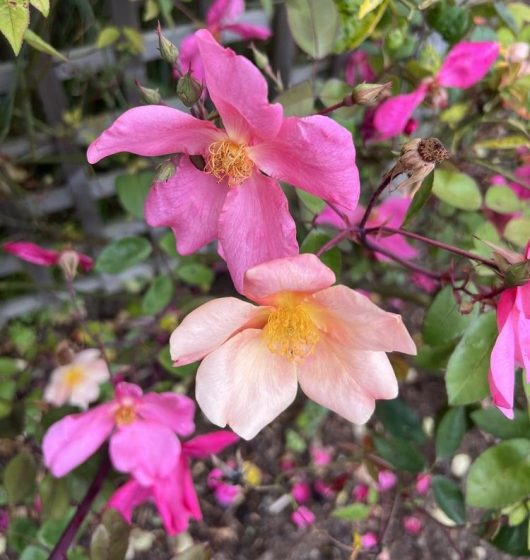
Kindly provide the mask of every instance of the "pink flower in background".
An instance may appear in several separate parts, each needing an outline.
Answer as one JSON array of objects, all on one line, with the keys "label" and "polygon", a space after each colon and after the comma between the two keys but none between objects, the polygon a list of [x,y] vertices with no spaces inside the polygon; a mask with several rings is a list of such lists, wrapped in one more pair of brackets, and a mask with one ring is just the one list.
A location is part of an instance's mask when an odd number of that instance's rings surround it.
[{"label": "pink flower in background", "polygon": [[70,249],[66,249],[62,251],[53,250],[44,248],[34,243],[21,241],[22,242],[5,242],[2,246],[5,251],[23,260],[40,266],[49,267],[57,265],[63,266],[66,265],[68,260],[72,260],[76,261],[76,267],[78,263],[86,273],[93,267],[93,261],[91,257]]},{"label": "pink flower in background", "polygon": [[44,436],[43,443],[44,462],[55,477],[62,477],[81,464],[95,452],[106,439],[110,438],[109,451],[112,462],[117,471],[131,473],[140,484],[148,485],[155,479],[167,477],[175,468],[180,457],[181,445],[175,434],[186,436],[194,432],[194,424],[193,420],[195,405],[192,400],[185,396],[172,393],[150,393],[143,395],[142,390],[136,385],[123,382],[116,386],[115,399],[79,414],[69,415],[52,425]]},{"label": "pink flower in background", "polygon": [[429,492],[431,485],[432,475],[428,473],[421,473],[416,477],[415,488],[417,493],[424,496]]},{"label": "pink flower in background", "polygon": [[[168,180],[155,183],[148,196],[145,209],[147,222],[153,227],[168,226],[174,230],[178,253],[190,254],[214,240],[219,239],[219,253],[227,263],[236,288],[241,291],[245,271],[255,265],[273,259],[298,253],[295,224],[289,213],[287,200],[278,182],[285,181],[342,207],[354,210],[359,196],[359,181],[351,133],[328,117],[318,116],[284,118],[281,105],[268,103],[266,81],[251,61],[219,45],[208,31],[200,30],[195,34],[204,65],[205,81],[210,95],[223,121],[224,129],[216,128],[214,124],[165,106],[143,106],[126,111],[88,148],[88,161],[94,163],[111,154],[126,151],[145,156],[156,156],[183,152],[175,174]],[[204,171],[198,169],[186,155],[201,155],[205,161]]]},{"label": "pink flower in background", "polygon": [[310,451],[311,459],[314,465],[319,466],[325,466],[331,463],[332,459],[332,453],[330,449],[325,447],[315,446],[311,446]]},{"label": "pink flower in background", "polygon": [[357,50],[349,54],[346,62],[345,71],[345,77],[346,81],[349,85],[354,86],[364,82],[372,83],[376,76],[370,64],[368,55],[365,51]]},{"label": "pink flower in background", "polygon": [[414,272],[410,277],[413,284],[428,293],[433,293],[440,287],[440,282],[420,272]]},{"label": "pink flower in background", "polygon": [[382,102],[377,108],[373,117],[373,125],[376,132],[375,136],[379,140],[384,140],[398,135],[403,132],[414,111],[423,101],[430,91],[439,96],[441,87],[446,87],[464,89],[468,88],[480,81],[487,73],[499,54],[499,45],[495,42],[462,42],[455,45],[449,52],[435,77],[424,81],[413,92],[392,97]]},{"label": "pink flower in background", "polygon": [[230,484],[224,481],[225,476],[222,470],[216,467],[209,472],[207,479],[207,485],[214,493],[215,498],[217,502],[220,505],[224,507],[229,507],[238,499],[241,494],[241,487],[238,485]]},{"label": "pink flower in background", "polygon": [[90,403],[96,400],[99,396],[101,384],[110,378],[108,367],[99,350],[95,349],[86,349],[75,355],[71,363],[55,368],[52,373],[50,381],[44,392],[44,400],[56,406],[61,406],[66,403],[86,409]]},{"label": "pink flower in background", "polygon": [[417,536],[422,532],[423,528],[423,521],[419,517],[412,515],[403,518],[403,527],[407,533],[413,536]]},{"label": "pink flower in background", "polygon": [[[230,32],[246,40],[265,40],[271,36],[271,30],[265,27],[250,24],[236,23],[245,10],[245,4],[244,0],[215,0],[208,10],[206,18],[207,28],[216,40],[220,40],[222,32]],[[200,52],[195,32],[185,38],[180,45],[179,50],[179,59],[182,71],[186,73],[190,71],[192,75],[197,81],[202,82],[204,78],[204,70]]]},{"label": "pink flower in background", "polygon": [[332,498],[336,494],[333,488],[330,484],[325,481],[321,479],[317,479],[314,483],[314,489],[317,494],[326,499]]},{"label": "pink flower in background", "polygon": [[[368,228],[382,226],[400,228],[404,220],[412,199],[408,197],[389,197],[372,210],[366,225]],[[401,235],[368,235],[369,239],[375,244],[385,249],[404,259],[414,259],[418,254],[417,249],[412,246]],[[315,223],[321,225],[329,225],[338,229],[344,229],[348,226],[344,221],[331,207],[327,206],[316,218]],[[363,206],[359,206],[353,211],[344,211],[351,225],[356,225],[361,221],[364,211]],[[385,255],[375,252],[375,257],[381,261],[391,261]]]},{"label": "pink flower in background", "polygon": [[370,550],[377,547],[379,543],[379,540],[376,534],[372,532],[367,532],[361,536],[361,545],[364,550]]},{"label": "pink flower in background", "polygon": [[530,185],[530,165],[524,165],[514,170],[514,175],[521,180],[521,183],[509,181],[504,177],[500,175],[493,176],[490,180],[491,184],[498,185],[506,185],[510,187],[521,200],[526,200],[530,199],[530,189],[523,186],[524,183]]},{"label": "pink flower in background", "polygon": [[311,510],[304,506],[299,506],[291,515],[291,519],[294,524],[299,528],[304,529],[310,527],[317,520],[314,514]]},{"label": "pink flower in background", "polygon": [[381,470],[378,475],[378,490],[381,492],[385,492],[390,490],[396,486],[398,480],[396,475],[392,471],[386,470]]},{"label": "pink flower in background", "polygon": [[[499,333],[491,354],[489,378],[490,391],[494,403],[505,416],[513,419],[513,407],[516,367],[521,367],[525,369],[527,377],[530,381],[530,281],[523,285],[505,290],[500,296],[497,307],[497,322]],[[519,262],[530,259],[530,242],[526,248],[524,258],[521,254]]]},{"label": "pink flower in background", "polygon": [[415,354],[416,348],[399,315],[383,311],[364,296],[345,286],[333,286],[335,274],[311,253],[266,262],[246,271],[243,294],[259,306],[230,297],[213,300],[192,311],[171,334],[170,349],[174,365],[179,366],[203,359],[196,375],[196,401],[210,421],[220,426],[230,425],[234,431],[247,440],[253,437],[294,401],[298,383],[308,397],[355,423],[365,423],[373,412],[376,399],[392,399],[398,394],[397,380],[385,352],[396,351]]},{"label": "pink flower in background", "polygon": [[353,490],[352,495],[354,501],[359,502],[365,503],[367,501],[369,493],[369,487],[365,484],[357,484]]},{"label": "pink flower in background", "polygon": [[291,494],[296,502],[299,504],[303,504],[308,502],[311,497],[311,490],[310,486],[307,482],[303,481],[298,481],[292,486]]},{"label": "pink flower in background", "polygon": [[154,478],[148,485],[143,485],[137,480],[133,478],[114,493],[108,502],[108,506],[119,511],[126,521],[131,523],[133,510],[138,506],[148,500],[153,501],[156,505],[162,518],[165,528],[169,535],[176,535],[187,530],[190,519],[201,520],[202,516],[199,503],[193,483],[189,462],[191,458],[206,459],[209,455],[218,453],[226,447],[235,443],[239,439],[235,434],[225,431],[220,431],[199,436],[183,443],[179,459],[176,466],[164,477]]}]

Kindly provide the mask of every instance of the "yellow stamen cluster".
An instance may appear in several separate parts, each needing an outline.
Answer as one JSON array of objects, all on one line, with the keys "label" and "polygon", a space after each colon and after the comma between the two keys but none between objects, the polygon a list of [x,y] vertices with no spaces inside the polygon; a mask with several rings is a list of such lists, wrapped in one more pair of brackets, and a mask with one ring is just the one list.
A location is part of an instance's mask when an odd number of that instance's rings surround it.
[{"label": "yellow stamen cluster", "polygon": [[123,403],[115,410],[114,414],[114,418],[117,425],[120,426],[131,424],[136,418],[136,413],[134,405],[127,403]]},{"label": "yellow stamen cluster", "polygon": [[80,383],[84,380],[85,376],[84,370],[79,366],[71,366],[66,372],[64,376],[64,382],[67,387],[72,390]]},{"label": "yellow stamen cluster", "polygon": [[209,146],[209,153],[204,171],[214,176],[220,182],[226,178],[228,182],[229,187],[233,187],[242,183],[251,176],[254,168],[254,164],[247,154],[246,147],[229,140],[222,140],[214,143]]},{"label": "yellow stamen cluster", "polygon": [[320,338],[318,329],[302,304],[296,305],[287,305],[279,307],[269,315],[267,324],[263,331],[267,346],[272,353],[278,354],[293,362],[300,362],[312,353]]}]

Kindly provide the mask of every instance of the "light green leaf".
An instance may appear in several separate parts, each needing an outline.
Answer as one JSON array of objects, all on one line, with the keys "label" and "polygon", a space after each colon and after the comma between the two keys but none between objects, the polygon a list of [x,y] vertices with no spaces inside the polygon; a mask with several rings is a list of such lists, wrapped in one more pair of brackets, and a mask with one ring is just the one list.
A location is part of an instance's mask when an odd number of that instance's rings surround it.
[{"label": "light green leaf", "polygon": [[96,40],[96,47],[102,49],[107,47],[115,43],[119,38],[121,34],[119,29],[114,26],[109,26],[104,28],[100,31]]},{"label": "light green leaf", "polygon": [[510,242],[524,248],[530,239],[530,218],[526,217],[519,217],[511,220],[506,226],[504,232],[504,237]]},{"label": "light green leaf", "polygon": [[348,521],[353,522],[361,521],[367,519],[370,514],[371,507],[362,503],[353,503],[353,504],[335,509],[332,513],[332,516],[341,519]]},{"label": "light green leaf", "polygon": [[30,547],[25,548],[18,560],[47,560],[48,556],[48,552],[42,548],[32,545],[28,546]]},{"label": "light green leaf", "polygon": [[492,210],[504,214],[509,214],[517,211],[521,208],[521,203],[513,190],[507,186],[497,185],[493,185],[486,191],[485,201],[486,206]]},{"label": "light green leaf", "polygon": [[462,102],[454,104],[440,114],[440,121],[450,124],[456,124],[460,122],[468,113],[470,109],[470,104],[465,102]]},{"label": "light green leaf", "polygon": [[41,12],[44,17],[48,17],[50,8],[50,4],[49,0],[30,0],[30,4],[35,8]]},{"label": "light green leaf", "polygon": [[333,0],[286,0],[288,23],[294,39],[298,46],[310,56],[315,59],[322,59],[333,51],[337,37],[339,26],[339,18],[336,6]]},{"label": "light green leaf", "polygon": [[138,55],[142,53],[145,49],[142,35],[139,31],[134,28],[130,27],[123,27],[122,32],[127,41],[127,47],[129,52],[134,55]]},{"label": "light green leaf", "polygon": [[39,51],[49,55],[58,59],[64,62],[68,62],[68,59],[48,43],[28,28],[24,34],[24,39],[30,46]]},{"label": "light green leaf", "polygon": [[480,400],[489,394],[488,381],[487,379],[491,353],[497,334],[496,317],[494,311],[478,316],[468,327],[449,360],[445,380],[450,405],[462,405],[472,403]]},{"label": "light green leaf", "polygon": [[130,527],[120,514],[115,509],[107,509],[103,515],[102,523],[97,526],[92,536],[90,547],[90,554],[91,560],[124,560],[128,546]]},{"label": "light green leaf", "polygon": [[530,147],[530,141],[523,135],[519,135],[510,135],[495,139],[489,139],[483,140],[474,144],[474,149],[485,149],[508,150],[513,150],[522,147]]},{"label": "light green leaf", "polygon": [[145,171],[134,174],[125,174],[117,177],[115,183],[118,198],[123,208],[135,217],[141,219],[144,217],[144,207],[145,201],[155,175],[149,171]]},{"label": "light green leaf", "polygon": [[42,515],[44,519],[51,519],[60,520],[64,518],[69,508],[70,498],[69,486],[66,478],[57,479],[48,474],[39,484],[39,493],[42,505]]},{"label": "light green leaf", "polygon": [[29,23],[29,0],[0,0],[0,32],[4,35],[11,46],[15,54],[18,55],[21,49],[24,33],[28,27]]},{"label": "light green leaf", "polygon": [[150,243],[145,238],[134,236],[125,237],[113,242],[102,250],[97,259],[95,269],[99,272],[111,274],[118,274],[148,258],[152,250]]},{"label": "light green leaf", "polygon": [[530,495],[530,439],[510,439],[490,448],[480,455],[472,465],[467,478],[466,499],[467,504],[475,507],[490,508],[499,508],[507,506],[526,498]]},{"label": "light green leaf", "polygon": [[458,524],[465,524],[465,505],[463,495],[458,485],[450,479],[444,476],[437,475],[432,478],[432,485],[433,495],[438,505],[447,516]]},{"label": "light green leaf", "polygon": [[170,303],[174,290],[173,283],[169,277],[165,276],[160,276],[154,279],[142,300],[142,313],[146,315],[155,315],[166,307]]},{"label": "light green leaf", "polygon": [[363,0],[360,7],[358,14],[359,19],[362,19],[368,14],[377,8],[378,6],[382,4],[384,0]]},{"label": "light green leaf", "polygon": [[474,179],[468,175],[448,166],[436,169],[434,173],[433,193],[446,203],[459,209],[473,211],[477,210],[481,207],[482,199],[480,191]]},{"label": "light green leaf", "polygon": [[310,81],[306,81],[289,88],[283,92],[275,99],[283,106],[284,110],[285,116],[290,116],[294,115],[299,116],[306,116],[312,114],[314,111],[314,96],[312,83]]},{"label": "light green leaf", "polygon": [[437,428],[435,441],[437,458],[444,459],[452,456],[457,450],[462,440],[466,430],[466,419],[464,407],[456,407],[448,410],[441,420]]},{"label": "light green leaf", "polygon": [[296,193],[298,197],[306,208],[314,215],[318,214],[323,210],[325,206],[325,202],[321,199],[317,197],[299,189],[296,189]]}]

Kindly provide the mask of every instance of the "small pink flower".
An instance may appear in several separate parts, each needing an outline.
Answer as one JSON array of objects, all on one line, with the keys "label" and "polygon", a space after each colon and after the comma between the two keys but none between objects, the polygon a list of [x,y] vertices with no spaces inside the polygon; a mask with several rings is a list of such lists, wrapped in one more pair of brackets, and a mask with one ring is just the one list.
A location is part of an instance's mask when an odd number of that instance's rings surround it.
[{"label": "small pink flower", "polygon": [[304,529],[310,527],[315,522],[316,518],[314,514],[311,510],[304,506],[299,506],[291,515],[291,521],[299,528]]},{"label": "small pink flower", "polygon": [[224,473],[220,468],[216,467],[210,471],[207,477],[207,485],[210,489],[215,490],[222,482],[224,478]]},{"label": "small pink flower", "polygon": [[354,86],[366,82],[370,83],[374,81],[376,76],[370,64],[368,54],[360,49],[351,53],[348,57],[345,68],[345,75],[346,81],[349,85]]},{"label": "small pink flower", "polygon": [[417,493],[424,496],[429,492],[431,485],[432,478],[431,474],[427,473],[421,473],[416,477],[415,488]]},{"label": "small pink flower", "polygon": [[[176,237],[177,249],[181,255],[191,254],[214,240],[219,240],[218,253],[226,261],[237,290],[242,289],[245,270],[272,259],[298,254],[295,223],[289,212],[287,200],[279,184],[280,179],[335,204],[354,209],[359,197],[359,179],[351,133],[330,118],[318,115],[306,117],[284,117],[282,106],[267,100],[267,83],[257,68],[247,59],[219,45],[208,30],[198,30],[195,35],[204,66],[204,78],[210,97],[222,119],[223,127],[218,129],[211,121],[201,120],[168,106],[150,105],[133,108],[122,115],[89,146],[87,155],[89,163],[96,163],[106,156],[125,151],[149,157],[182,153],[174,175],[167,180],[155,182],[146,200],[145,213],[147,222],[154,227],[171,227]],[[205,169],[198,169],[189,157],[195,155],[204,158]]]},{"label": "small pink flower", "polygon": [[329,448],[312,446],[310,450],[310,453],[312,461],[315,466],[325,466],[330,464],[332,460],[332,454]]},{"label": "small pink flower", "polygon": [[370,550],[375,548],[378,546],[379,540],[376,534],[372,532],[367,532],[361,536],[361,545],[364,550]]},{"label": "small pink flower", "polygon": [[292,486],[291,494],[296,502],[299,504],[305,504],[310,500],[311,496],[311,489],[308,483],[303,481],[301,482],[297,482]]},{"label": "small pink flower", "polygon": [[398,480],[396,475],[392,471],[386,470],[381,470],[378,475],[378,490],[381,492],[385,492],[390,490],[396,486]]},{"label": "small pink flower", "polygon": [[201,520],[202,516],[198,499],[194,487],[189,462],[190,458],[197,458],[204,459],[214,453],[218,453],[239,439],[232,432],[220,431],[199,436],[182,444],[182,450],[177,464],[166,476],[152,479],[148,485],[143,485],[133,478],[114,493],[108,503],[108,507],[118,510],[127,522],[131,523],[133,510],[144,502],[150,500],[154,501],[162,518],[165,528],[169,535],[179,534],[187,530],[190,519]]},{"label": "small pink flower", "polygon": [[94,349],[86,349],[75,355],[71,363],[55,368],[52,373],[50,381],[44,392],[44,400],[56,406],[61,406],[67,402],[75,406],[86,409],[90,403],[98,399],[100,391],[100,385],[111,377],[106,362],[102,359],[100,350]]},{"label": "small pink flower", "polygon": [[238,499],[241,494],[241,489],[238,485],[234,485],[226,483],[220,483],[214,491],[214,495],[217,503],[223,507],[229,507]]},{"label": "small pink flower", "polygon": [[182,365],[203,359],[196,376],[196,396],[198,404],[210,421],[219,426],[230,425],[234,431],[246,439],[250,439],[291,404],[296,397],[298,382],[308,397],[355,423],[365,423],[374,411],[375,399],[392,399],[397,395],[397,380],[385,352],[394,350],[414,354],[415,346],[399,315],[383,311],[367,298],[344,286],[332,286],[336,275],[313,254],[302,254],[297,256],[274,260],[247,270],[243,294],[259,306],[230,297],[212,300],[191,312],[174,331],[170,339],[170,352],[175,365]]},{"label": "small pink flower", "polygon": [[[382,226],[394,228],[400,228],[405,218],[412,198],[393,196],[384,200],[380,205],[373,209],[366,224],[367,228]],[[397,256],[409,260],[415,258],[418,254],[417,249],[408,243],[405,238],[399,235],[368,235],[369,239],[376,245],[391,252]],[[329,225],[338,229],[345,229],[347,225],[342,218],[330,207],[326,206],[322,212],[317,216],[315,223],[321,225]],[[365,209],[359,205],[354,211],[344,211],[351,225],[357,225],[361,220]],[[385,255],[375,252],[376,259],[387,263],[391,260]]]},{"label": "small pink flower", "polygon": [[114,400],[79,414],[68,415],[50,427],[44,437],[43,444],[44,463],[56,477],[62,477],[88,459],[106,439],[110,438],[109,451],[113,465],[118,471],[132,474],[139,484],[148,485],[154,480],[167,477],[175,469],[180,456],[181,446],[175,434],[186,436],[194,431],[194,402],[187,397],[173,393],[149,393],[145,395],[137,385],[121,382],[116,387]]},{"label": "small pink flower", "polygon": [[314,488],[316,493],[322,497],[326,499],[332,498],[335,494],[335,492],[330,484],[321,479],[317,479],[314,483]]},{"label": "small pink flower", "polygon": [[354,501],[359,502],[365,503],[367,500],[369,492],[369,487],[365,484],[357,484],[353,490],[352,495]]},{"label": "small pink flower", "polygon": [[415,536],[419,535],[423,529],[423,521],[419,517],[412,515],[406,516],[403,520],[403,527],[408,534]]}]

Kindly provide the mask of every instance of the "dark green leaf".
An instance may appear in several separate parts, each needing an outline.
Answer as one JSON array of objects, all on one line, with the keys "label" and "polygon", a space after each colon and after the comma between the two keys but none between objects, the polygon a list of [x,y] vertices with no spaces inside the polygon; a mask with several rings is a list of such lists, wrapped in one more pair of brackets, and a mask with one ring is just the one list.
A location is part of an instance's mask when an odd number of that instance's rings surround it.
[{"label": "dark green leaf", "polygon": [[436,433],[436,456],[441,459],[451,457],[457,450],[461,442],[466,430],[466,420],[465,409],[462,407],[456,407],[448,410],[439,423]]},{"label": "dark green leaf", "polygon": [[465,524],[465,505],[463,495],[458,485],[450,479],[443,476],[437,475],[432,478],[432,485],[433,495],[438,505],[444,512],[447,516],[458,524]]},{"label": "dark green leaf", "polygon": [[208,289],[213,282],[215,277],[213,271],[206,266],[200,263],[188,263],[178,267],[177,273],[178,277],[187,284],[204,288],[204,289]]},{"label": "dark green leaf", "polygon": [[153,280],[142,300],[142,313],[146,315],[155,315],[166,307],[170,302],[173,295],[173,282],[168,276],[159,276]]},{"label": "dark green leaf", "polygon": [[426,19],[430,27],[438,32],[448,43],[453,44],[460,40],[465,35],[471,24],[470,13],[467,9],[451,5],[444,1],[438,3],[428,11]]},{"label": "dark green leaf", "polygon": [[167,372],[179,378],[187,378],[195,374],[199,365],[198,362],[193,363],[177,367],[173,366],[169,351],[169,347],[167,346],[159,352],[157,357],[159,362],[164,368]]},{"label": "dark green leaf", "polygon": [[396,438],[383,438],[379,436],[375,436],[374,440],[376,449],[379,456],[395,466],[397,469],[415,473],[420,472],[425,468],[425,459],[421,452],[414,445],[407,441]]},{"label": "dark green leaf", "polygon": [[99,272],[111,274],[118,274],[139,263],[148,258],[152,250],[150,243],[145,238],[134,236],[125,237],[113,242],[102,250],[97,259],[95,268]]},{"label": "dark green leaf", "polygon": [[33,521],[27,518],[11,518],[10,520],[7,538],[8,545],[16,552],[20,554],[30,543],[32,543],[37,532],[37,526]]},{"label": "dark green leaf", "polygon": [[39,492],[42,505],[42,515],[44,519],[64,519],[69,508],[70,498],[70,494],[66,477],[58,479],[48,475],[39,483]]},{"label": "dark green leaf", "polygon": [[426,439],[421,425],[421,421],[415,411],[405,404],[400,398],[390,400],[381,400],[377,402],[376,415],[378,419],[382,422],[385,428],[392,436],[417,443],[422,444]]},{"label": "dark green leaf", "polygon": [[59,519],[50,519],[41,525],[37,534],[38,541],[47,547],[52,548],[57,543],[69,522],[74,512],[73,507],[70,511],[69,515],[63,517]]},{"label": "dark green leaf", "polygon": [[514,409],[514,418],[511,420],[507,419],[498,409],[492,408],[477,410],[470,414],[474,423],[482,430],[502,439],[524,438],[530,436],[530,421],[526,412],[518,409]]},{"label": "dark green leaf", "polygon": [[21,452],[8,462],[4,472],[4,485],[8,494],[10,504],[15,505],[20,503],[33,494],[35,487],[35,482],[37,471],[36,465],[32,455],[26,452]]},{"label": "dark green leaf", "polygon": [[144,219],[144,203],[154,177],[153,173],[148,171],[138,173],[121,175],[116,178],[115,184],[118,198],[123,208],[135,217],[140,219]]},{"label": "dark green leaf", "polygon": [[528,525],[525,523],[514,527],[510,527],[506,525],[501,527],[491,542],[496,547],[501,550],[519,558],[530,556],[530,552],[528,549]]}]

